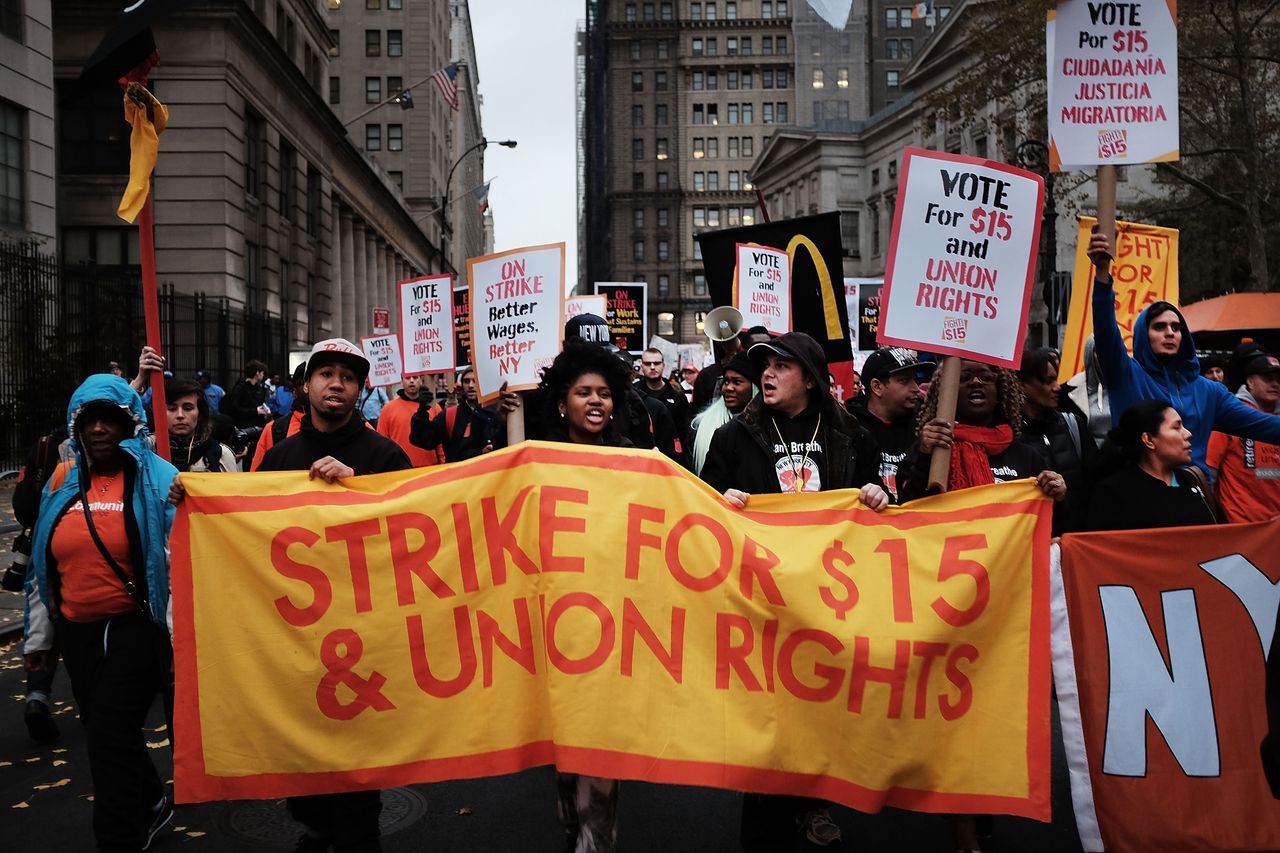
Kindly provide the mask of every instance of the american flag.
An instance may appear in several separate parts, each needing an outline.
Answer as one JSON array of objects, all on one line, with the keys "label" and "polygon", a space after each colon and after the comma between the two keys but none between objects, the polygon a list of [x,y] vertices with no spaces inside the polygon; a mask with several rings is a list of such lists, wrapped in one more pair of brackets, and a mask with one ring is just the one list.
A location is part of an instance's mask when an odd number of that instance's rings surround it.
[{"label": "american flag", "polygon": [[433,74],[432,78],[446,102],[453,111],[459,111],[458,86],[456,78],[458,67],[456,63],[452,63]]},{"label": "american flag", "polygon": [[476,200],[479,214],[483,215],[487,209],[489,204],[488,200],[490,181],[478,187],[472,191],[473,196]]}]

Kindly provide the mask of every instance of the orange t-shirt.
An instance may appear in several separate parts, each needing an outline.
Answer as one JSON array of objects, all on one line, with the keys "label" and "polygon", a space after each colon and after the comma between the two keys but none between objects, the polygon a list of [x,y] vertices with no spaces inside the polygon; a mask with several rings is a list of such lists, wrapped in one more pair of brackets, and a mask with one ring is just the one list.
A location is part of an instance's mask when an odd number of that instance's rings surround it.
[{"label": "orange t-shirt", "polygon": [[1280,446],[1215,431],[1211,434],[1206,454],[1207,465],[1217,470],[1217,493],[1229,522],[1264,521],[1280,515]]},{"label": "orange t-shirt", "polygon": [[[414,467],[426,467],[445,462],[442,445],[432,450],[425,450],[411,443],[410,436],[412,416],[418,411],[419,403],[398,396],[383,406],[378,418],[377,431],[384,436],[393,440],[405,451]],[[433,404],[430,409],[430,417],[434,418],[440,409],[438,405]]]},{"label": "orange t-shirt", "polygon": [[[61,613],[72,622],[89,622],[135,611],[137,606],[95,544],[89,532],[81,502],[78,498],[59,520],[52,536],[51,546],[61,580]],[[124,471],[111,478],[92,475],[88,486],[89,506],[97,532],[107,550],[127,575],[132,576],[131,558],[124,513]]]}]

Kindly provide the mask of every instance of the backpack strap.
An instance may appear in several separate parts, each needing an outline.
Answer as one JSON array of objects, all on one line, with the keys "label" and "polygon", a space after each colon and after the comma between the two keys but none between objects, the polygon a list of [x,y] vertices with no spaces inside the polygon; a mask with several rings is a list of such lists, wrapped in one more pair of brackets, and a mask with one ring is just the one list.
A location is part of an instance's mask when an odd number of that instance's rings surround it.
[{"label": "backpack strap", "polygon": [[1076,453],[1077,459],[1083,459],[1082,448],[1082,441],[1079,423],[1075,416],[1069,412],[1059,412],[1060,416],[1064,419]]}]

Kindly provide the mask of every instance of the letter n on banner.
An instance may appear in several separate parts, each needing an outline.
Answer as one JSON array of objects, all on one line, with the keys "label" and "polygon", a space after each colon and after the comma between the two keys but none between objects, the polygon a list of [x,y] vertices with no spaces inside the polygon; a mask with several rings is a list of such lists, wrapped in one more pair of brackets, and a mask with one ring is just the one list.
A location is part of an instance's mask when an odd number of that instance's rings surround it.
[{"label": "letter n on banner", "polygon": [[1267,731],[1265,669],[1280,600],[1280,559],[1275,550],[1280,521],[1241,525],[1069,535],[1062,539],[1060,560],[1054,566],[1054,667],[1078,827],[1084,850],[1120,853],[1161,850],[1222,851],[1280,849],[1280,805],[1273,799],[1262,769],[1258,746]]}]

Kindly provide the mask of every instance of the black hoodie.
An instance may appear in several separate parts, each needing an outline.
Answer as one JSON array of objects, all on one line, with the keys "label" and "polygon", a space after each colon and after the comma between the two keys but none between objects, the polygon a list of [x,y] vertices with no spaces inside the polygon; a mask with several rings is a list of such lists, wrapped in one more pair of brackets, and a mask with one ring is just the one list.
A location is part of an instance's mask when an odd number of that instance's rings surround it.
[{"label": "black hoodie", "polygon": [[299,431],[273,447],[264,456],[258,471],[283,471],[308,470],[317,461],[327,456],[332,456],[353,469],[357,475],[380,473],[407,469],[412,467],[407,455],[395,442],[368,428],[359,411],[354,411],[347,424],[334,432],[323,432],[315,428],[309,414],[303,417]]}]

